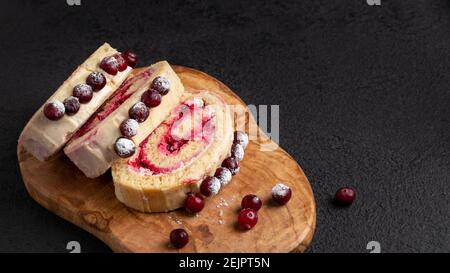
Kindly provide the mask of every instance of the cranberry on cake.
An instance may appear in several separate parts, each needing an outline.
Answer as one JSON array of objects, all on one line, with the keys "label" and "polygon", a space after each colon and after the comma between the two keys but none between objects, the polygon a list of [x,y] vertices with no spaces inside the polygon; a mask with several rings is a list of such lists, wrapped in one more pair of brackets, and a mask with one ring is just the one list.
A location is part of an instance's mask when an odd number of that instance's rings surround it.
[{"label": "cranberry on cake", "polygon": [[[94,114],[75,134],[64,150],[65,153],[78,168],[88,177],[93,178],[101,175],[109,169],[113,160],[117,158],[130,156],[134,153],[134,149],[124,149],[137,145],[165,119],[169,116],[172,109],[179,103],[181,96],[184,92],[184,88],[179,78],[166,61],[161,61],[149,67],[134,70],[132,74],[114,93],[101,109]],[[167,94],[162,97],[160,104],[150,108],[141,100],[144,93],[151,90],[158,78],[163,78],[169,83]],[[108,69],[104,63],[104,69],[115,71],[114,69]],[[120,64],[116,67],[119,72]],[[110,64],[111,60],[105,63]]]},{"label": "cranberry on cake", "polygon": [[[196,93],[185,93],[180,104],[174,108],[170,116],[147,137],[137,148],[135,153],[132,157],[124,159],[118,159],[113,162],[112,171],[116,197],[126,205],[140,211],[147,212],[163,212],[173,210],[184,206],[188,192],[199,192],[200,185],[204,179],[215,174],[216,170],[229,155],[233,140],[233,133],[232,118],[223,100],[213,93],[203,91]],[[215,177],[216,183],[220,187],[221,181]]]},{"label": "cranberry on cake", "polygon": [[[107,75],[99,66],[103,59],[118,53],[116,49],[112,48],[109,44],[105,43],[100,47],[82,64],[69,77],[56,91],[48,100],[32,117],[22,132],[19,138],[19,144],[23,145],[26,151],[30,153],[39,160],[44,161],[61,149],[69,140],[74,132],[78,130],[103,103],[124,80],[130,73],[132,68],[128,67],[115,75]],[[94,77],[96,80],[96,84],[91,86]]]}]

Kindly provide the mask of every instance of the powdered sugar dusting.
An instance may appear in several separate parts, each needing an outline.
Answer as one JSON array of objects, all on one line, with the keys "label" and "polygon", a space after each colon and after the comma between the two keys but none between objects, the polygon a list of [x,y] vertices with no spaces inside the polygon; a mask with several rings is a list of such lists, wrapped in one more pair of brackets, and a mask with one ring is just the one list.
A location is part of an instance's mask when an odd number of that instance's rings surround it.
[{"label": "powdered sugar dusting", "polygon": [[117,153],[120,157],[127,157],[131,155],[135,152],[135,145],[133,141],[129,139],[125,138],[120,138],[116,141],[115,145],[115,149]]},{"label": "powdered sugar dusting", "polygon": [[170,215],[168,215],[168,218],[176,223],[176,224],[181,225],[183,224],[182,220],[174,216]]},{"label": "powdered sugar dusting", "polygon": [[287,195],[289,190],[289,187],[281,183],[277,183],[272,189],[272,195],[274,196],[281,197]]},{"label": "powdered sugar dusting", "polygon": [[58,100],[54,99],[50,100],[47,104],[52,104],[53,108],[54,106],[55,108],[58,112],[58,113],[62,112],[64,115],[65,109],[64,104]]},{"label": "powdered sugar dusting", "polygon": [[126,119],[121,126],[121,131],[124,136],[131,137],[136,135],[138,131],[139,125],[139,124],[136,120],[132,119]]},{"label": "powdered sugar dusting", "polygon": [[222,186],[224,186],[228,184],[231,180],[232,178],[232,174],[230,170],[226,168],[222,167],[220,167],[216,172],[215,177],[218,178]]},{"label": "powdered sugar dusting", "polygon": [[236,143],[241,144],[244,149],[247,147],[249,140],[248,135],[245,133],[241,131],[237,131],[235,132],[234,141]]},{"label": "powdered sugar dusting", "polygon": [[208,186],[208,188],[212,194],[212,195],[216,195],[219,191],[221,187],[221,185],[220,180],[215,177],[212,177]]},{"label": "powdered sugar dusting", "polygon": [[219,203],[220,204],[216,205],[216,208],[227,207],[229,206],[228,202],[223,198],[220,198]]},{"label": "powdered sugar dusting", "polygon": [[244,149],[242,145],[238,143],[236,143],[232,145],[231,152],[232,156],[233,156],[238,160],[236,161],[241,161],[244,157]]}]

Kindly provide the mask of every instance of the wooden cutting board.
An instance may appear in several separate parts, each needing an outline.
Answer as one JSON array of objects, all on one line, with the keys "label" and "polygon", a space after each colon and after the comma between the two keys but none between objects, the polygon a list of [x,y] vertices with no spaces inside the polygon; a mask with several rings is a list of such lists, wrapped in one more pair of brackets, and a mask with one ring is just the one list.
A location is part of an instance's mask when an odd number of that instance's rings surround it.
[{"label": "wooden cutting board", "polygon": [[[261,143],[277,145],[259,138],[250,141],[241,165],[241,170],[217,196],[208,198],[204,210],[196,216],[187,215],[182,209],[168,213],[157,213],[145,214],[126,207],[115,198],[113,185],[110,171],[97,179],[88,179],[70,161],[62,152],[47,162],[40,162],[25,151],[22,146],[17,147],[18,158],[22,175],[26,188],[33,199],[52,212],[89,232],[104,242],[115,252],[298,252],[303,252],[311,242],[315,227],[316,213],[314,198],[310,185],[303,171],[293,158],[278,146],[273,151],[261,151]],[[245,121],[246,128],[257,128],[262,137],[263,136],[242,100],[221,82],[206,74],[186,67],[173,66],[187,89],[204,89],[218,93],[231,105],[243,105],[245,111],[235,118]],[[242,231],[237,228],[237,217],[242,197],[251,193],[256,194],[262,198],[263,206],[259,212],[259,223],[251,231]],[[270,201],[271,189],[277,181],[282,181],[292,189],[293,193],[291,200],[286,206],[277,206]],[[190,243],[179,251],[171,247],[168,240],[170,231],[176,228],[185,228],[190,236]]]}]

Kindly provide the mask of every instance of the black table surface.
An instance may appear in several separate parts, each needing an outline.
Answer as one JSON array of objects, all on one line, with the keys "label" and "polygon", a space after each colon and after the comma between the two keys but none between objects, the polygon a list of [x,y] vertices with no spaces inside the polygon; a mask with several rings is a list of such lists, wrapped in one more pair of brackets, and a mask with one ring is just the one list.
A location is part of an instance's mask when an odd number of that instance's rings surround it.
[{"label": "black table surface", "polygon": [[[34,112],[90,53],[105,41],[122,50],[131,49],[140,54],[140,64],[145,65],[162,59],[201,70],[220,79],[239,95],[249,105],[280,105],[280,145],[300,163],[311,183],[317,204],[317,228],[309,252],[367,252],[368,241],[379,241],[382,252],[450,252],[450,204],[449,199],[450,163],[450,1],[381,1],[381,5],[368,5],[367,0],[335,1],[132,1],[95,1],[81,0],[81,6],[70,6],[63,0],[45,2],[20,0],[3,2],[0,11],[0,152],[0,235],[0,252],[67,252],[66,243],[73,240],[81,243],[82,252],[109,252],[107,246],[86,232],[47,211],[30,198],[25,189],[19,171],[16,154],[17,139],[23,127]],[[335,207],[330,200],[340,186],[351,186],[357,190],[357,200],[348,208]]]}]

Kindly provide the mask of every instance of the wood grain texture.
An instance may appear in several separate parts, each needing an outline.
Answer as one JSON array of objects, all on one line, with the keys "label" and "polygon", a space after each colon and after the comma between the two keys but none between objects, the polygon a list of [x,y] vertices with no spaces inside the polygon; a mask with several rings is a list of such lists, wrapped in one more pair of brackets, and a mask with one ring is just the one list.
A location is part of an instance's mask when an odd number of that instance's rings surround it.
[{"label": "wood grain texture", "polygon": [[[261,144],[277,145],[268,140],[264,141],[259,138],[250,140],[239,174],[233,177],[231,183],[222,189],[219,195],[207,199],[205,209],[196,216],[187,215],[183,210],[166,213],[145,214],[126,207],[115,198],[112,180],[110,172],[96,179],[88,179],[61,152],[46,162],[40,162],[25,151],[21,146],[17,147],[18,158],[24,183],[31,197],[50,211],[84,229],[103,241],[115,252],[298,252],[302,252],[309,246],[315,229],[316,213],[314,198],[310,185],[300,166],[283,150],[277,146],[274,151],[261,151]],[[247,128],[257,128],[261,137],[263,136],[242,100],[221,82],[206,74],[186,67],[173,66],[187,89],[204,89],[218,93],[231,105],[242,105],[246,111],[235,117],[239,120],[244,120]],[[236,221],[242,197],[251,192],[261,197],[264,204],[260,211],[258,224],[251,231],[242,231],[237,228]],[[291,201],[285,206],[277,206],[270,201],[271,189],[278,180],[292,187],[293,195]],[[190,243],[180,251],[170,247],[168,240],[170,231],[175,228],[185,228],[190,235]]]}]

